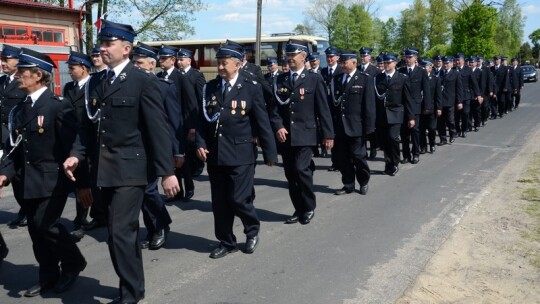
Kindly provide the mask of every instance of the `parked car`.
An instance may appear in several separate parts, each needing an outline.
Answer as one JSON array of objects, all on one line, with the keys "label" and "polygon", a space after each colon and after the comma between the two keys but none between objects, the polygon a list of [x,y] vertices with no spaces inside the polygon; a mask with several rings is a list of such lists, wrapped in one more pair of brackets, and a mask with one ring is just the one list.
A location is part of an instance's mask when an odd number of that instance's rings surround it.
[{"label": "parked car", "polygon": [[535,67],[531,65],[526,65],[521,67],[523,71],[523,78],[524,82],[536,82],[538,81],[538,77],[537,75],[538,73]]}]

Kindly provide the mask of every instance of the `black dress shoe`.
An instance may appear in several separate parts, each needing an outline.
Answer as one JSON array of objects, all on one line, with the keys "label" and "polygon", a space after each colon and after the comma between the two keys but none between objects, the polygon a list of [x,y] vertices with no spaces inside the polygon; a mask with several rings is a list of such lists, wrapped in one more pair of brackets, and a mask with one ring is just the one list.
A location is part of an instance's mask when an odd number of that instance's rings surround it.
[{"label": "black dress shoe", "polygon": [[27,224],[27,222],[26,215],[22,214],[17,214],[17,215],[14,219],[9,222],[8,221],[8,226],[12,227],[21,226],[26,226]]},{"label": "black dress shoe", "polygon": [[77,270],[71,271],[62,272],[62,273],[58,281],[55,285],[53,290],[57,293],[61,293],[66,291],[67,290],[71,287],[78,277],[80,272],[85,268],[87,264],[85,260],[82,265],[81,264]]},{"label": "black dress shoe", "polygon": [[449,140],[450,143],[454,143],[455,141],[455,137],[451,136]]},{"label": "black dress shoe", "polygon": [[140,241],[139,245],[141,249],[148,249],[150,245],[150,241],[147,239],[143,239],[145,240]]},{"label": "black dress shoe", "polygon": [[194,195],[194,190],[188,190],[187,192],[186,190],[185,197],[184,195],[183,201],[189,201]]},{"label": "black dress shoe", "polygon": [[425,154],[427,151],[426,147],[422,147],[422,149],[421,147],[419,153],[421,154]]},{"label": "black dress shoe", "polygon": [[164,245],[166,241],[166,237],[168,230],[167,232],[164,228],[153,234],[152,241],[150,242],[149,249],[153,250],[157,250],[164,246]]},{"label": "black dress shoe", "polygon": [[359,193],[362,195],[366,195],[368,191],[368,186],[367,184],[365,185],[361,185],[360,188]]},{"label": "black dress shoe", "polygon": [[332,166],[329,168],[328,167],[328,171],[332,171],[330,172],[334,171],[338,171],[338,169],[336,167]]},{"label": "black dress shoe", "polygon": [[414,156],[412,160],[411,161],[412,164],[417,164],[419,161],[419,156]]},{"label": "black dress shoe", "polygon": [[83,226],[83,229],[86,231],[90,231],[99,228],[108,226],[107,225],[107,223],[103,221],[99,221],[94,219],[87,225]]},{"label": "black dress shoe", "polygon": [[231,253],[238,251],[238,248],[234,247],[236,248],[229,249],[221,245],[220,246],[213,250],[210,255],[209,257],[214,259],[221,258]]},{"label": "black dress shoe", "polygon": [[79,228],[79,229],[74,230],[70,232],[71,238],[72,236],[73,241],[77,243],[78,242],[85,236],[85,232],[83,228]]},{"label": "black dress shoe", "polygon": [[390,176],[394,176],[398,173],[399,169],[399,167],[398,166],[394,166],[392,167],[387,170],[385,170],[385,173]]},{"label": "black dress shoe", "polygon": [[430,153],[433,154],[436,150],[436,149],[435,145],[431,145],[430,148]]},{"label": "black dress shoe", "polygon": [[478,132],[479,131],[479,127],[474,127],[474,132]]},{"label": "black dress shoe", "polygon": [[39,283],[29,288],[24,294],[25,297],[34,297],[39,295],[48,291],[54,287],[56,283],[56,281],[50,281],[52,282]]},{"label": "black dress shoe", "polygon": [[303,214],[302,217],[299,218],[299,222],[303,225],[309,224],[312,219],[314,216],[314,211],[312,210],[313,211],[309,211]]},{"label": "black dress shoe", "polygon": [[354,188],[350,189],[352,188],[342,187],[344,188],[335,191],[334,194],[336,195],[340,195],[349,194],[353,192],[354,190]]},{"label": "black dress shoe", "polygon": [[443,146],[448,144],[448,142],[446,141],[442,141],[436,144],[439,146]]},{"label": "black dress shoe", "polygon": [[253,236],[255,237],[248,238],[246,241],[245,249],[245,253],[246,253],[250,254],[254,252],[257,247],[259,242],[259,237],[257,236]]},{"label": "black dress shoe", "polygon": [[292,215],[292,216],[285,221],[285,224],[293,224],[298,222],[299,221],[299,217],[295,214]]},{"label": "black dress shoe", "polygon": [[410,158],[405,158],[401,160],[400,161],[401,164],[405,164],[410,162]]}]

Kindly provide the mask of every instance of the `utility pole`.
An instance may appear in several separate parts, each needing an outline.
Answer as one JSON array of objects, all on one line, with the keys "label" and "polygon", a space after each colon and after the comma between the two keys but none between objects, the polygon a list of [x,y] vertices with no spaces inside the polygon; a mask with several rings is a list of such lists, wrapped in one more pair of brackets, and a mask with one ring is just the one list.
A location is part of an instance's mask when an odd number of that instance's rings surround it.
[{"label": "utility pole", "polygon": [[261,60],[260,56],[261,42],[261,26],[262,4],[262,0],[257,0],[257,19],[256,32],[255,53],[255,64],[260,66]]}]

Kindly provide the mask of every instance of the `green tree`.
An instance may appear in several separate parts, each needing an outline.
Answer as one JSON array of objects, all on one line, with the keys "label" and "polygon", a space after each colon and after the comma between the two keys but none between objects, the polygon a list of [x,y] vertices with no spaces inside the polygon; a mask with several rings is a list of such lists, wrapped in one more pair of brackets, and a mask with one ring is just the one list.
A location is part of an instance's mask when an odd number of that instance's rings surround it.
[{"label": "green tree", "polygon": [[495,38],[498,53],[510,56],[514,56],[518,54],[524,32],[524,27],[525,17],[522,16],[521,12],[521,8],[517,0],[505,0],[499,10],[499,17],[497,30],[497,34]]},{"label": "green tree", "polygon": [[532,55],[532,50],[531,45],[527,42],[526,42],[521,45],[519,53],[519,57],[522,63],[525,63],[526,61],[533,62],[534,60],[533,56]]},{"label": "green tree", "polygon": [[316,31],[315,27],[313,23],[306,19],[301,24],[297,24],[293,31],[295,33],[299,35],[316,35]]},{"label": "green tree", "polygon": [[495,40],[498,16],[496,8],[483,4],[481,0],[474,0],[471,4],[456,15],[453,26],[453,31],[452,52],[461,52],[466,55],[477,54],[483,54],[490,57],[496,53]]},{"label": "green tree", "polygon": [[532,54],[535,59],[536,57],[536,62],[540,62],[540,29],[537,29],[531,33],[528,37],[531,41],[533,45]]},{"label": "green tree", "polygon": [[426,49],[427,36],[428,30],[428,9],[425,5],[422,0],[414,0],[413,4],[407,9],[401,11],[401,17],[399,23],[399,48],[402,49],[408,47],[415,47],[419,49],[421,53]]},{"label": "green tree", "polygon": [[399,30],[397,21],[393,18],[389,18],[383,25],[382,30],[380,34],[380,38],[378,43],[379,47],[379,51],[398,52],[399,48],[397,43],[399,34]]},{"label": "green tree", "polygon": [[351,49],[351,32],[352,24],[350,20],[350,16],[349,11],[343,4],[339,4],[332,10],[332,35],[329,41],[330,45],[340,49]]},{"label": "green tree", "polygon": [[351,40],[351,48],[356,50],[363,46],[373,46],[374,42],[374,37],[375,31],[373,30],[374,22],[366,8],[364,4],[353,4],[349,9],[350,32]]},{"label": "green tree", "polygon": [[453,20],[455,17],[455,12],[453,9],[453,0],[428,0],[427,27],[427,50],[439,45],[449,44],[451,37],[451,27]]}]

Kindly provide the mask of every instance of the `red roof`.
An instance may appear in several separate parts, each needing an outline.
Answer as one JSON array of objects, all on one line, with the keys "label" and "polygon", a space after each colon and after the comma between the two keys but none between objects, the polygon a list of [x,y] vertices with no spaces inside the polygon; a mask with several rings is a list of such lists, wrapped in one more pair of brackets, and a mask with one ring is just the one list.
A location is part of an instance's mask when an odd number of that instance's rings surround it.
[{"label": "red roof", "polygon": [[0,0],[0,5],[3,4],[15,6],[32,7],[38,9],[46,9],[58,11],[61,11],[69,13],[75,13],[79,14],[80,13],[78,9],[71,8],[67,7],[63,7],[45,3],[41,3],[27,0]]}]

